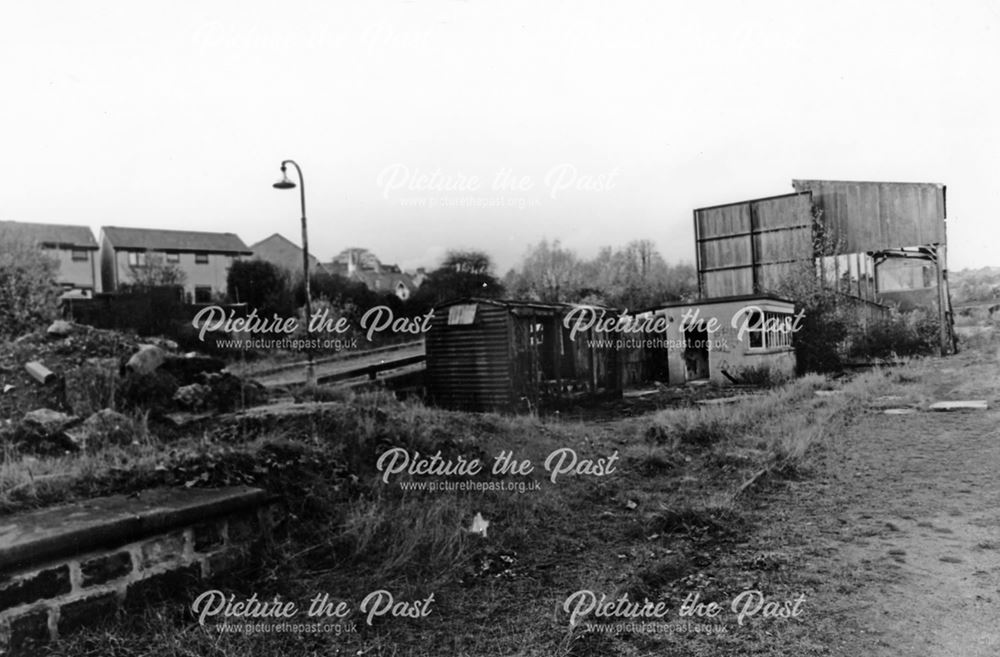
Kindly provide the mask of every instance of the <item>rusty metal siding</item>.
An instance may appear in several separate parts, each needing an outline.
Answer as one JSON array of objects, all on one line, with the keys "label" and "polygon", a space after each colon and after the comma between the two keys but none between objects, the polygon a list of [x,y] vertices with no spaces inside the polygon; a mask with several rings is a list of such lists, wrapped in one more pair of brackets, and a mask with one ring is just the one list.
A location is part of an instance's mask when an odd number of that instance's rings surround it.
[{"label": "rusty metal siding", "polygon": [[852,253],[924,245],[945,243],[945,222],[946,214],[944,185],[935,183],[897,183],[850,181],[792,180],[793,188],[801,192],[812,192],[814,204],[822,211],[822,221],[837,242],[837,253]]},{"label": "rusty metal siding", "polygon": [[694,210],[699,289],[703,298],[715,298],[775,291],[802,260],[809,261],[813,258],[811,199],[809,192],[778,196]]},{"label": "rusty metal siding", "polygon": [[[611,339],[609,335],[599,335],[592,329],[572,340],[568,338],[569,331],[560,324],[571,307],[564,304],[468,299],[438,307],[426,338],[426,385],[430,401],[440,406],[461,410],[480,411],[513,411],[532,410],[575,399],[584,394],[620,394],[622,372],[619,350],[611,346],[595,347],[589,340],[597,337]],[[475,321],[467,325],[449,325],[448,316],[453,305],[476,305]]]},{"label": "rusty metal siding", "polygon": [[507,308],[479,302],[473,325],[448,325],[448,311],[436,313],[426,338],[426,372],[428,393],[433,402],[443,407],[478,411],[505,410],[512,406],[512,371],[511,320]]}]

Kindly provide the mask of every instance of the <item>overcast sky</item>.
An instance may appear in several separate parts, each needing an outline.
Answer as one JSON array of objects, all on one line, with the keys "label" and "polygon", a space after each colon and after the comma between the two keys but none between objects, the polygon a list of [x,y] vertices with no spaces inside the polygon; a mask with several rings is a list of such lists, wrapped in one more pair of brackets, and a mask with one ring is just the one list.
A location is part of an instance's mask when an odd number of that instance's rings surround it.
[{"label": "overcast sky", "polygon": [[892,2],[548,2],[416,1],[394,2],[90,2],[6,3],[0,30],[0,219],[104,225],[231,231],[250,244],[277,231],[299,242],[298,194],[272,189],[282,158],[298,160],[305,174],[311,251],[325,261],[347,246],[369,246],[384,262],[433,267],[447,248],[479,248],[491,254],[503,273],[542,237],[561,240],[584,256],[637,238],[652,238],[669,261],[693,261],[692,208],[790,192],[792,178],[942,182],[948,186],[948,233],[951,269],[999,264],[1000,222],[1000,4],[989,0]]}]

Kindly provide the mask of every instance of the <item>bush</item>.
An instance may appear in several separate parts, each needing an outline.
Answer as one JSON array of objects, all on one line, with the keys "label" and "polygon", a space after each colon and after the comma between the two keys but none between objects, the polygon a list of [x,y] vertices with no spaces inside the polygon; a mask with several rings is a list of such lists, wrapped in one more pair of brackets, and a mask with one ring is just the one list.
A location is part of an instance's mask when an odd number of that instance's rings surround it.
[{"label": "bush", "polygon": [[288,273],[282,268],[263,260],[237,261],[231,265],[227,277],[227,294],[234,303],[245,303],[262,317],[271,317],[272,313],[284,317],[294,316],[295,312],[291,299]]},{"label": "bush", "polygon": [[893,310],[887,318],[870,323],[851,336],[848,348],[849,355],[856,358],[888,358],[898,356],[926,355],[936,353],[940,346],[938,321],[923,310],[915,310],[904,314]]},{"label": "bush", "polygon": [[58,316],[58,298],[61,291],[55,284],[59,267],[58,261],[46,256],[43,251],[21,239],[0,232],[0,338],[14,338],[50,322]]}]

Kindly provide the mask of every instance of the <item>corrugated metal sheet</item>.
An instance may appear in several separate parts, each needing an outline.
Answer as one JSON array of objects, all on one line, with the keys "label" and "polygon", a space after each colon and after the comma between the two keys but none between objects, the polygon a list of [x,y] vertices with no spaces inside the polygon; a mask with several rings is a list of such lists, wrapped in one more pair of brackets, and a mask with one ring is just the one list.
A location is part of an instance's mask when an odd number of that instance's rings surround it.
[{"label": "corrugated metal sheet", "polygon": [[475,321],[469,325],[448,325],[448,312],[436,314],[426,338],[426,375],[428,391],[434,403],[449,408],[486,411],[506,409],[511,406],[512,400],[511,319],[506,307],[477,303]]},{"label": "corrugated metal sheet", "polygon": [[[504,410],[525,410],[588,393],[621,393],[620,352],[612,347],[593,348],[589,340],[596,337],[593,330],[570,341],[568,331],[561,324],[569,305],[510,302],[494,300],[462,300],[439,306],[426,337],[426,378],[428,393],[433,403],[449,408],[479,411]],[[455,306],[472,304],[476,307],[473,323],[449,323],[450,310]]]},{"label": "corrugated metal sheet", "polygon": [[800,192],[811,192],[814,204],[822,211],[822,220],[837,242],[837,253],[853,253],[914,246],[945,243],[946,186],[936,183],[904,183],[812,180],[792,180],[793,188]]},{"label": "corrugated metal sheet", "polygon": [[812,221],[810,194],[806,192],[772,197],[694,210],[697,267],[700,292],[704,298],[713,298],[753,294],[775,291],[803,260],[808,261],[813,257]]}]

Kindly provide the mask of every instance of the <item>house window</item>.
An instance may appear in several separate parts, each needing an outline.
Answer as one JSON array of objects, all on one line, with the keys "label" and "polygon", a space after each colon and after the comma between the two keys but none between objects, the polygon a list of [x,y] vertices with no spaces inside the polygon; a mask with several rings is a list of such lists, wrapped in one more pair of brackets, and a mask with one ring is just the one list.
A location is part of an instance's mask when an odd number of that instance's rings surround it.
[{"label": "house window", "polygon": [[749,316],[746,324],[747,328],[745,335],[748,342],[749,349],[783,349],[792,347],[792,335],[793,317],[790,313],[767,312],[754,311]]},{"label": "house window", "polygon": [[180,254],[175,252],[168,252],[165,256],[166,262],[170,264],[178,264],[180,261]]},{"label": "house window", "polygon": [[134,267],[140,267],[146,265],[146,255],[144,252],[130,251],[128,254],[128,262],[129,266]]},{"label": "house window", "polygon": [[87,250],[79,249],[72,249],[72,261],[89,261],[89,254]]},{"label": "house window", "polygon": [[206,304],[211,302],[212,298],[212,288],[209,286],[196,286],[194,289],[194,304]]},{"label": "house window", "polygon": [[207,253],[195,253],[195,264],[209,264],[209,257]]}]

